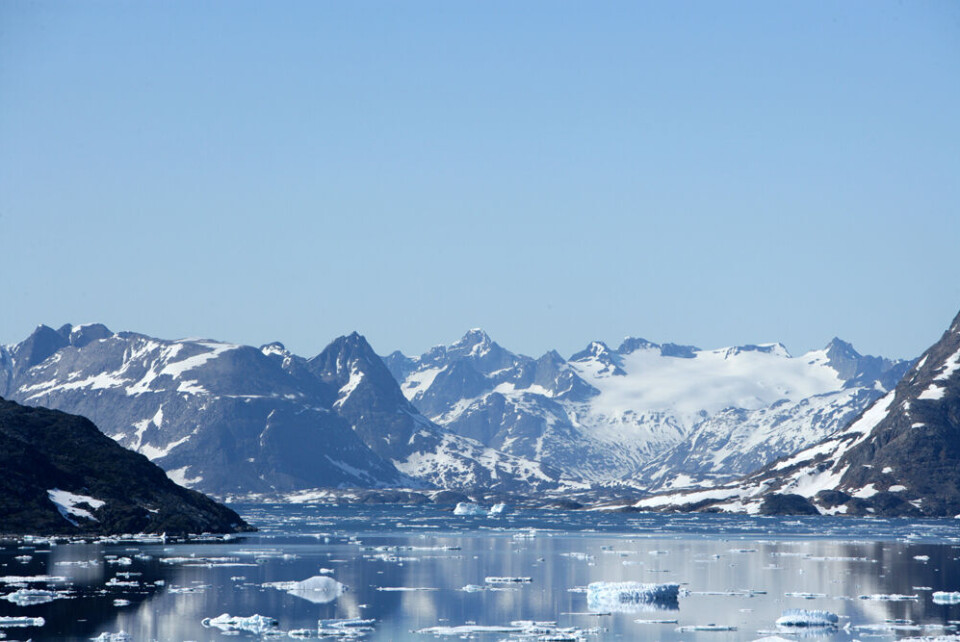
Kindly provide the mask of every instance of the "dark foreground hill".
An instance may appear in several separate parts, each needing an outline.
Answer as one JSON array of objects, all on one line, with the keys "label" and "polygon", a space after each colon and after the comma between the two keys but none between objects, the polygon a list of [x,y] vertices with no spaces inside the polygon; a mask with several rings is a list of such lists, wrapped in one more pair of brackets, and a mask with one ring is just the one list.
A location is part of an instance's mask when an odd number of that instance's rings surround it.
[{"label": "dark foreground hill", "polygon": [[97,534],[146,533],[182,534],[207,532],[224,533],[252,530],[235,512],[200,493],[178,486],[144,456],[127,450],[99,431],[93,423],[82,417],[43,408],[27,407],[0,398],[0,534]]}]

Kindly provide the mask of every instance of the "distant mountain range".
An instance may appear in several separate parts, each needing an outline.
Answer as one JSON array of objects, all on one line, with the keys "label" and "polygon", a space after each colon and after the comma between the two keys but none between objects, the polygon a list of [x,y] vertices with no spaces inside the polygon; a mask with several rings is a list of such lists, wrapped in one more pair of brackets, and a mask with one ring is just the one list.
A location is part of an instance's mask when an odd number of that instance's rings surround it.
[{"label": "distant mountain range", "polygon": [[360,335],[341,336],[311,360],[292,355],[278,342],[257,348],[199,339],[167,341],[129,332],[114,333],[101,324],[52,328],[40,326],[23,342],[0,350],[0,395],[26,404],[53,408],[86,416],[117,442],[147,456],[179,483],[224,497],[257,493],[277,493],[319,487],[434,487],[508,489],[556,488],[564,481],[561,473],[539,463],[497,451],[478,442],[447,431],[424,418],[404,396],[385,365]]},{"label": "distant mountain range", "polygon": [[154,461],[179,483],[224,497],[289,492],[322,487],[482,489],[486,491],[529,491],[616,485],[665,489],[719,483],[756,470],[776,458],[800,450],[833,433],[894,386],[910,363],[860,355],[850,345],[835,338],[825,349],[792,358],[781,344],[743,346],[714,350],[628,338],[615,350],[598,341],[566,360],[553,350],[536,359],[506,351],[481,330],[471,330],[459,341],[412,358],[397,352],[381,359],[360,334],[339,337],[314,358],[298,357],[276,342],[258,348],[201,339],[163,340],[93,324],[55,329],[41,325],[22,343],[0,348],[0,395],[31,405],[51,407],[91,418],[108,436]]},{"label": "distant mountain range", "polygon": [[542,463],[594,484],[626,483],[653,488],[672,488],[715,483],[749,473],[785,454],[793,453],[837,431],[858,413],[894,386],[911,363],[861,355],[849,344],[835,338],[823,349],[792,358],[781,344],[751,345],[714,350],[628,338],[615,350],[597,341],[565,360],[554,351],[535,359],[506,351],[481,330],[472,330],[453,345],[436,347],[416,358],[395,352],[384,358],[406,397],[431,420],[455,434],[473,438],[495,449]]},{"label": "distant mountain range", "polygon": [[837,433],[788,457],[781,458],[742,480],[707,490],[661,494],[641,500],[639,507],[651,509],[708,510],[761,513],[836,514],[900,516],[960,516],[960,314],[937,343],[930,347],[896,386]]}]

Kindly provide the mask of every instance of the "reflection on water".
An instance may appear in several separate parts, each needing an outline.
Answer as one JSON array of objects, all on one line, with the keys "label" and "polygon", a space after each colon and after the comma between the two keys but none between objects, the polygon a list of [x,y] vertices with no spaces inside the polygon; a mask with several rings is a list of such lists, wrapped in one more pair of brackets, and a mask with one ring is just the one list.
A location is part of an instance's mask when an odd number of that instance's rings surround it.
[{"label": "reflection on water", "polygon": [[[54,602],[22,606],[0,599],[0,617],[44,617],[44,627],[2,628],[9,639],[83,640],[124,630],[135,640],[221,640],[238,639],[200,622],[225,614],[243,617],[259,614],[276,620],[280,631],[317,632],[319,620],[329,620],[328,632],[352,618],[375,620],[368,640],[430,640],[447,629],[463,636],[465,624],[504,629],[470,634],[481,640],[517,639],[526,630],[511,621],[549,621],[584,632],[586,640],[752,640],[777,632],[775,621],[791,609],[822,610],[839,616],[836,627],[818,631],[821,640],[886,639],[953,632],[960,617],[960,605],[934,604],[933,591],[960,591],[960,534],[956,520],[919,521],[835,518],[772,519],[708,515],[676,516],[544,512],[467,518],[432,508],[380,507],[238,506],[245,518],[261,527],[261,532],[226,542],[177,544],[124,542],[87,544],[22,543],[0,549],[0,597],[24,588],[57,592]],[[680,586],[670,603],[651,598],[640,587],[663,591],[672,583]],[[22,577],[52,576],[26,585]],[[258,639],[257,633],[239,632],[240,639]]]}]

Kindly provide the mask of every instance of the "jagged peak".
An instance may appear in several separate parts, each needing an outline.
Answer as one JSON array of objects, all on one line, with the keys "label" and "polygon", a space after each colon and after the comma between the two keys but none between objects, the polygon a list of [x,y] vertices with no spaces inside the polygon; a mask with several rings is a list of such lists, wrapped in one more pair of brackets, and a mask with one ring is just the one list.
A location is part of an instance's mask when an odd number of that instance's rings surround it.
[{"label": "jagged peak", "polygon": [[583,361],[593,359],[605,362],[617,362],[617,354],[616,356],[607,344],[602,341],[596,340],[589,343],[584,350],[576,353],[570,357],[569,361]]},{"label": "jagged peak", "polygon": [[845,341],[837,337],[833,337],[828,344],[824,348],[828,356],[846,356],[852,358],[858,358],[862,356],[860,353],[858,353],[851,343]]},{"label": "jagged peak", "polygon": [[543,362],[564,363],[565,361],[561,355],[555,350],[551,349],[542,355],[538,360],[539,362]]},{"label": "jagged peak", "polygon": [[635,337],[629,336],[624,338],[617,350],[617,354],[625,355],[630,354],[640,349],[657,349],[661,347],[655,343],[640,337]]},{"label": "jagged peak", "polygon": [[472,328],[465,333],[458,341],[454,343],[451,347],[463,347],[472,346],[480,344],[488,344],[492,343],[490,336],[481,328]]},{"label": "jagged peak", "polygon": [[722,350],[726,359],[727,358],[748,352],[754,352],[768,354],[790,358],[791,356],[786,347],[780,342],[773,343],[751,344],[730,347]]},{"label": "jagged peak", "polygon": [[263,345],[258,349],[266,356],[275,355],[285,356],[289,354],[284,344],[279,341],[275,341]]}]

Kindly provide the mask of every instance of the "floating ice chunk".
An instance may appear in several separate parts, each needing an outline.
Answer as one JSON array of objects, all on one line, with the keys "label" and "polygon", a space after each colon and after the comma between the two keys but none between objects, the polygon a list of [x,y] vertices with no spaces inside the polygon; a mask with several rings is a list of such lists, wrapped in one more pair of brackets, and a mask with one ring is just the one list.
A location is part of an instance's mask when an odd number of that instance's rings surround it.
[{"label": "floating ice chunk", "polygon": [[932,594],[932,599],[935,604],[960,604],[960,591],[951,592],[937,591]]},{"label": "floating ice chunk", "polygon": [[431,634],[437,636],[463,636],[478,633],[515,633],[524,632],[524,627],[519,626],[497,625],[462,625],[458,626],[438,626],[421,629],[415,632],[422,634]]},{"label": "floating ice chunk", "polygon": [[248,617],[232,616],[226,613],[224,613],[214,618],[206,618],[201,621],[202,625],[207,628],[214,627],[226,632],[229,631],[244,631],[260,635],[277,630],[279,625],[276,619],[257,614]]},{"label": "floating ice chunk", "polygon": [[374,630],[375,619],[349,618],[351,619],[322,619],[318,621],[318,626],[317,635],[322,638],[327,637],[349,638],[352,639],[362,637]]},{"label": "floating ice chunk", "polygon": [[4,576],[0,577],[0,584],[8,584],[23,585],[33,583],[55,583],[66,582],[67,578],[63,576],[37,575],[39,576]]},{"label": "floating ice chunk", "polygon": [[377,587],[376,590],[383,592],[405,592],[428,591],[436,591],[440,589],[432,587]]},{"label": "floating ice chunk", "polygon": [[776,620],[777,627],[837,627],[838,616],[831,612],[824,610],[788,609],[783,612],[781,617]]},{"label": "floating ice chunk", "polygon": [[575,628],[558,628],[555,622],[541,622],[522,620],[513,621],[508,625],[482,625],[472,624],[456,626],[437,626],[418,630],[417,633],[424,634],[432,634],[436,636],[469,636],[480,633],[519,633],[526,637],[535,636],[538,641],[562,642],[583,640],[584,632]]},{"label": "floating ice chunk", "polygon": [[710,624],[704,625],[690,625],[680,626],[675,629],[678,632],[724,632],[735,631],[738,629],[734,626]]},{"label": "floating ice chunk", "polygon": [[2,597],[4,599],[13,603],[19,606],[26,606],[42,604],[51,602],[63,596],[57,592],[53,591],[36,589],[21,589]]},{"label": "floating ice chunk", "polygon": [[492,506],[488,512],[488,516],[495,516],[500,515],[504,513],[506,509],[506,503],[497,503]]},{"label": "floating ice chunk", "polygon": [[825,598],[827,594],[820,593],[798,592],[788,592],[784,594],[787,597],[795,597],[805,599],[816,599]]},{"label": "floating ice chunk", "polygon": [[318,621],[318,627],[322,629],[327,628],[335,629],[354,628],[372,628],[376,621],[375,619],[348,618],[346,619],[322,619]]},{"label": "floating ice chunk", "polygon": [[789,639],[773,635],[775,636],[769,636],[756,639],[751,642],[795,642]]},{"label": "floating ice chunk", "polygon": [[0,628],[13,628],[36,627],[41,627],[45,625],[45,620],[41,617],[31,618],[33,617],[0,616]]},{"label": "floating ice chunk", "polygon": [[484,581],[489,584],[505,584],[528,583],[532,582],[532,577],[519,577],[497,576],[487,576]]},{"label": "floating ice chunk", "polygon": [[453,513],[454,515],[467,516],[477,516],[486,515],[487,511],[481,506],[477,504],[469,502],[460,502],[455,507]]},{"label": "floating ice chunk", "polygon": [[319,575],[301,581],[291,582],[276,582],[264,583],[263,586],[278,589],[314,603],[321,604],[332,602],[346,591],[347,587],[329,576]]},{"label": "floating ice chunk", "polygon": [[918,600],[920,595],[885,594],[873,594],[871,595],[860,595],[859,599],[863,600],[878,601],[887,601],[896,602]]},{"label": "floating ice chunk", "polygon": [[679,620],[675,619],[635,619],[634,622],[640,624],[677,624]]},{"label": "floating ice chunk", "polygon": [[113,604],[114,607],[118,607],[127,606],[131,604],[131,601],[127,599],[117,598],[119,599],[114,599]]},{"label": "floating ice chunk", "polygon": [[124,631],[120,631],[115,633],[104,632],[95,638],[91,638],[92,642],[133,642],[133,637]]},{"label": "floating ice chunk", "polygon": [[913,560],[919,561],[926,562],[930,559],[928,555],[917,555],[913,556]]},{"label": "floating ice chunk", "polygon": [[673,583],[662,584],[631,582],[593,582],[587,586],[587,602],[589,610],[595,612],[632,612],[658,610],[679,610],[678,598],[679,594],[679,584]]}]

